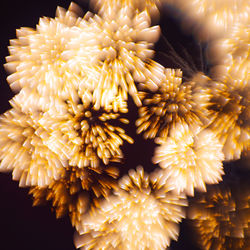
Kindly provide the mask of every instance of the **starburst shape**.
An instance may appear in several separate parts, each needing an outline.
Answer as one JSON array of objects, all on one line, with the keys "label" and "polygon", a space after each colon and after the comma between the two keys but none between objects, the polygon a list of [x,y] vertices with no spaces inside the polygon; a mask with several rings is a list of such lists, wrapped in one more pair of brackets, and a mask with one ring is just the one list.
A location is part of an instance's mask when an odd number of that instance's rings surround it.
[{"label": "starburst shape", "polygon": [[225,155],[225,159],[228,160],[239,159],[241,155],[242,151],[247,151],[250,147],[250,104],[250,88],[249,84],[235,85],[226,84],[222,83],[214,82],[211,86],[213,90],[213,97],[211,101],[214,104],[210,107],[215,113],[215,118],[209,127],[216,133],[221,142],[224,146],[223,151]]},{"label": "starburst shape", "polygon": [[222,146],[214,133],[207,129],[201,130],[197,128],[196,132],[192,132],[186,124],[178,124],[171,132],[169,137],[166,139],[156,138],[156,143],[161,144],[156,148],[152,163],[158,163],[175,187],[178,192],[184,191],[189,195],[194,196],[194,187],[202,191],[206,191],[205,183],[212,184],[217,183],[222,180],[221,176],[224,174],[222,161],[224,160],[224,156],[222,152]]},{"label": "starburst shape", "polygon": [[240,188],[232,189],[228,186],[222,183],[221,185],[211,186],[207,193],[200,194],[191,201],[188,211],[188,216],[195,231],[198,241],[198,243],[202,249],[246,249],[249,244],[250,206],[249,195],[249,185],[241,184]]},{"label": "starburst shape", "polygon": [[45,143],[45,138],[49,137],[49,135],[43,127],[38,123],[41,118],[41,114],[37,113],[26,113],[22,112],[20,107],[12,100],[11,103],[13,108],[3,114],[0,119],[0,146],[1,144],[0,157],[1,162],[0,167],[0,171],[6,172],[13,171],[12,174],[14,180],[19,180],[19,186],[30,186],[37,185],[42,187],[49,185],[52,181],[60,179],[63,173],[66,163],[65,159],[54,153]]},{"label": "starburst shape", "polygon": [[116,179],[119,175],[117,167],[107,166],[100,166],[97,168],[92,169],[90,168],[82,168],[67,166],[63,174],[59,180],[54,181],[47,187],[42,188],[37,186],[31,188],[29,193],[33,196],[33,205],[39,205],[44,204],[48,201],[51,201],[52,206],[56,213],[56,217],[59,218],[68,214],[69,214],[73,226],[75,226],[77,230],[79,229],[81,216],[86,212],[89,205],[89,201],[90,193],[92,192],[94,196],[91,198],[94,199],[101,197],[106,197],[110,192],[111,188],[115,187],[116,183]]},{"label": "starburst shape", "polygon": [[101,162],[107,165],[111,162],[115,162],[119,161],[124,157],[120,148],[124,140],[133,144],[133,139],[126,134],[124,129],[121,126],[130,122],[126,118],[122,117],[120,113],[101,109],[97,110],[93,108],[93,104],[87,100],[82,100],[79,98],[77,103],[69,101],[67,103],[67,109],[60,113],[56,113],[52,108],[44,114],[40,122],[44,128],[48,131],[50,135],[46,141],[46,145],[54,152],[66,158],[71,166],[76,166],[80,168],[85,167],[98,168]]},{"label": "starburst shape", "polygon": [[145,91],[140,93],[141,98],[143,101],[143,106],[139,108],[139,117],[136,122],[137,127],[137,133],[140,133],[144,131],[144,138],[154,138],[158,136],[165,138],[167,137],[171,128],[176,126],[177,123],[183,123],[187,124],[191,127],[199,125],[202,126],[208,123],[208,113],[207,106],[209,105],[210,91],[206,87],[206,83],[210,79],[201,73],[197,73],[189,82],[182,83],[182,71],[179,69],[171,69],[167,68],[165,71],[165,78],[156,92]]},{"label": "starburst shape", "polygon": [[26,88],[31,92],[36,91],[39,98],[54,97],[50,99],[51,106],[53,104],[52,100],[58,98],[69,98],[74,99],[77,94],[76,85],[82,80],[82,76],[79,74],[72,74],[66,60],[63,55],[67,50],[68,44],[74,36],[73,27],[78,25],[80,19],[75,12],[77,12],[77,6],[72,3],[67,11],[59,7],[57,10],[57,18],[48,18],[46,17],[40,18],[39,23],[36,27],[36,29],[28,28],[21,28],[17,30],[17,39],[10,40],[10,44],[9,48],[10,56],[6,57],[5,69],[11,74],[7,78],[7,80],[14,91]]},{"label": "starburst shape", "polygon": [[100,248],[107,249],[162,249],[170,245],[170,239],[177,239],[178,233],[178,224],[184,216],[183,206],[188,205],[184,195],[180,194],[178,195],[173,191],[171,186],[167,184],[163,175],[159,173],[154,173],[151,178],[144,172],[142,167],[138,167],[137,170],[130,170],[129,175],[122,178],[119,183],[119,187],[114,190],[114,195],[109,197],[101,204],[99,208],[82,218],[82,229],[75,242],[77,247],[83,247],[96,249]]},{"label": "starburst shape", "polygon": [[[69,62],[73,71],[81,69],[85,69],[88,65],[95,68],[99,75],[92,85],[94,105],[97,109],[101,107],[105,108],[108,103],[112,103],[115,98],[119,96],[126,101],[128,93],[131,95],[137,105],[141,104],[138,94],[136,83],[144,82],[149,89],[157,89],[163,75],[163,67],[151,59],[154,53],[152,49],[153,43],[157,41],[161,30],[156,26],[150,27],[150,19],[146,11],[133,13],[129,7],[122,7],[116,12],[114,17],[110,19],[103,18],[97,15],[91,16],[82,20],[78,27],[74,29],[77,35],[70,43],[71,50],[68,52]],[[81,84],[85,85],[84,80]]]}]

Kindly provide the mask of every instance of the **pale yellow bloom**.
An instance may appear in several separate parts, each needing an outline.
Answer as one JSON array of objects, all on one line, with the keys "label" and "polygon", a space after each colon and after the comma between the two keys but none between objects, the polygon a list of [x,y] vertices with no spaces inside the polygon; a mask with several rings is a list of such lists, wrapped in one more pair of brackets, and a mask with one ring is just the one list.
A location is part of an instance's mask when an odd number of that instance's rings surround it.
[{"label": "pale yellow bloom", "polygon": [[224,160],[224,156],[222,152],[222,146],[213,132],[207,129],[201,130],[199,128],[194,132],[191,131],[186,124],[177,124],[176,127],[171,130],[170,137],[165,139],[157,138],[155,142],[161,145],[156,148],[153,160],[154,163],[159,163],[160,167],[164,170],[165,175],[169,177],[171,183],[175,186],[177,191],[180,192],[184,191],[189,195],[194,196],[194,187],[202,191],[206,191],[205,183],[212,184],[217,183],[222,180],[222,175],[224,174],[222,161]]},{"label": "pale yellow bloom", "polygon": [[178,224],[184,216],[183,206],[187,205],[185,198],[182,194],[177,195],[172,189],[173,188],[164,181],[164,176],[157,173],[150,177],[144,172],[142,167],[138,167],[137,170],[130,170],[128,176],[124,176],[119,183],[119,187],[114,190],[114,195],[109,197],[101,203],[99,209],[95,209],[90,213],[82,217],[82,227],[75,241],[77,247],[82,247],[85,249],[150,249],[165,249],[170,243],[171,238],[177,240],[178,232]]}]

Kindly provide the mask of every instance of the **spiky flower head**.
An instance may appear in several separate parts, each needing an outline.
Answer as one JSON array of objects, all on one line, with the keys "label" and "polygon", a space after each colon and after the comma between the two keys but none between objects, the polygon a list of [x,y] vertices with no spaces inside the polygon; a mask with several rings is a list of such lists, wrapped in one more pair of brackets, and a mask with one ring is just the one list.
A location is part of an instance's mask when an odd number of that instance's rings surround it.
[{"label": "spiky flower head", "polygon": [[184,216],[183,206],[187,205],[185,198],[182,194],[178,195],[172,191],[172,187],[165,182],[164,177],[160,174],[154,174],[152,178],[145,174],[142,167],[138,167],[137,170],[130,170],[129,175],[122,178],[119,183],[119,187],[114,191],[114,195],[109,197],[101,204],[99,209],[94,210],[90,213],[82,217],[82,229],[77,237],[75,242],[77,247],[83,247],[95,249],[152,249],[163,249],[170,244],[170,238],[177,240],[178,232],[178,224]]},{"label": "spiky flower head", "polygon": [[38,123],[41,116],[39,113],[26,113],[22,112],[20,107],[13,101],[11,103],[13,108],[2,115],[0,119],[0,158],[1,162],[0,167],[0,171],[13,171],[12,174],[14,180],[19,180],[19,186],[31,186],[36,185],[41,186],[48,186],[52,181],[60,179],[67,162],[48,148],[44,141],[49,135],[43,127]]},{"label": "spiky flower head", "polygon": [[226,160],[239,159],[241,155],[242,151],[246,151],[250,149],[250,86],[248,83],[244,84],[228,84],[213,82],[211,85],[211,89],[213,89],[213,97],[211,100],[212,105],[211,108],[215,113],[215,118],[209,127],[216,133],[221,142],[223,146],[223,150]]},{"label": "spiky flower head", "polygon": [[158,26],[150,27],[150,19],[146,11],[133,13],[129,7],[123,7],[117,11],[112,19],[104,19],[97,15],[91,16],[82,20],[78,27],[74,29],[77,36],[71,41],[70,45],[71,49],[68,54],[69,62],[73,71],[84,68],[88,65],[95,67],[100,77],[92,84],[93,92],[93,99],[96,108],[105,107],[106,103],[112,103],[117,96],[121,96],[126,101],[128,93],[132,96],[137,105],[141,104],[136,86],[136,82],[144,82],[150,89],[157,89],[163,75],[163,67],[151,59],[154,53],[152,49],[153,44],[159,37],[160,30]]},{"label": "spiky flower head", "polygon": [[12,73],[6,78],[13,90],[19,90],[23,88],[34,89],[38,90],[39,98],[49,96],[75,99],[76,91],[75,85],[81,80],[80,75],[71,73],[66,60],[63,55],[67,49],[68,44],[75,34],[72,30],[74,26],[78,26],[79,20],[74,12],[76,9],[76,5],[72,3],[68,11],[66,11],[58,6],[57,12],[57,16],[55,19],[46,17],[40,18],[39,23],[35,29],[29,28],[20,28],[17,32],[17,39],[10,40],[10,44],[9,48],[10,56],[6,57],[7,62],[5,65],[8,72]]},{"label": "spiky flower head", "polygon": [[42,125],[50,134],[46,141],[46,145],[54,152],[65,157],[69,161],[69,165],[76,166],[80,168],[85,167],[98,168],[101,162],[106,165],[111,161],[120,161],[123,157],[120,147],[123,143],[123,139],[133,144],[133,139],[127,135],[126,136],[125,130],[119,127],[129,122],[127,119],[120,117],[120,113],[116,112],[108,111],[101,109],[98,110],[94,109],[92,103],[88,101],[79,99],[79,103],[76,103],[68,101],[66,110],[61,113],[56,113],[52,108],[44,114],[40,121]]},{"label": "spiky flower head", "polygon": [[[53,182],[47,187],[43,188],[39,187],[35,187],[31,188],[29,193],[33,195],[33,205],[40,205],[45,203],[50,200],[54,209],[56,213],[56,217],[59,218],[63,216],[68,213],[71,219],[72,225],[78,229],[80,225],[80,220],[81,216],[85,213],[89,205],[89,195],[91,192],[95,195],[91,198],[97,198],[101,196],[106,197],[110,191],[112,187],[115,187],[115,180],[118,176],[118,169],[114,167],[108,166],[99,166],[99,168],[92,169],[90,168],[81,168],[69,166],[65,168],[64,173],[59,180]],[[85,192],[89,190],[89,193]]]},{"label": "spiky flower head", "polygon": [[209,90],[205,87],[205,83],[210,79],[199,72],[188,82],[182,83],[182,71],[179,69],[171,69],[167,68],[165,71],[165,78],[156,92],[145,91],[140,93],[141,98],[143,101],[143,106],[139,108],[139,119],[137,119],[136,124],[138,128],[137,133],[144,131],[144,138],[154,138],[158,136],[165,138],[168,136],[170,129],[178,123],[183,123],[187,124],[191,127],[199,125],[200,127],[207,122],[208,112],[206,108],[208,106],[210,97]]},{"label": "spiky flower head", "polygon": [[200,194],[190,201],[190,206],[188,209],[188,218],[191,219],[191,224],[194,228],[195,232],[195,236],[198,241],[199,246],[203,249],[247,249],[250,241],[249,233],[250,213],[250,198],[249,185],[242,184],[236,189],[231,189],[226,185],[220,184],[222,185],[211,186],[207,193]]},{"label": "spiky flower head", "polygon": [[194,187],[202,191],[206,191],[205,183],[212,184],[217,183],[222,180],[221,176],[224,174],[222,162],[224,160],[224,156],[222,152],[222,146],[214,133],[207,129],[201,130],[199,128],[194,132],[191,131],[186,124],[177,124],[175,128],[171,130],[170,135],[167,139],[157,138],[155,142],[161,145],[156,148],[153,160],[154,163],[158,163],[165,173],[170,179],[170,181],[175,187],[178,192],[184,191],[189,195],[194,196]]}]

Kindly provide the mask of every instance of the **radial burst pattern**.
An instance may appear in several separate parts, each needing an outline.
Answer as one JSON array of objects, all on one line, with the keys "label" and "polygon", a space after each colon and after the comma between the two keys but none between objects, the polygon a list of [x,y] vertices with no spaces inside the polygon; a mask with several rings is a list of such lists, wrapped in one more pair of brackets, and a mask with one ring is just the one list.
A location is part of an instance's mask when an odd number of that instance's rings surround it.
[{"label": "radial burst pattern", "polygon": [[178,195],[172,191],[172,187],[166,184],[164,177],[161,173],[156,173],[150,177],[144,172],[142,167],[138,167],[137,170],[130,170],[129,175],[122,178],[119,183],[119,187],[114,191],[114,195],[109,197],[100,206],[100,208],[93,211],[88,215],[82,218],[82,229],[77,237],[75,242],[77,247],[85,247],[84,249],[138,249],[163,249],[170,244],[170,239],[177,239],[178,233],[178,224],[184,216],[183,206],[187,206],[187,202],[182,194]]},{"label": "radial burst pattern", "polygon": [[50,136],[46,141],[46,143],[50,149],[59,155],[63,155],[67,160],[68,158],[70,166],[98,168],[100,160],[106,165],[111,161],[120,161],[123,157],[120,147],[123,143],[123,139],[133,144],[133,139],[125,134],[125,130],[119,127],[130,122],[126,119],[121,117],[119,113],[109,112],[102,109],[98,110],[94,109],[91,103],[84,100],[83,104],[79,98],[79,104],[68,102],[66,113],[56,113],[51,109],[44,114],[40,122],[49,132]]},{"label": "radial burst pattern", "polygon": [[224,145],[223,150],[226,160],[239,159],[243,150],[250,150],[250,86],[249,84],[234,86],[227,85],[222,83],[214,82],[211,86],[213,90],[213,96],[212,100],[213,106],[211,107],[215,112],[216,115],[214,120],[209,126],[217,135],[223,145]]},{"label": "radial burst pattern", "polygon": [[[17,39],[10,40],[10,44],[9,48],[10,56],[6,57],[7,62],[5,66],[7,70],[10,74],[7,79],[13,90],[18,90],[21,88],[35,89],[38,91],[39,97],[54,96],[73,98],[76,94],[76,90],[74,86],[81,78],[77,74],[73,75],[70,71],[67,62],[63,56],[71,39],[74,37],[73,27],[78,25],[79,20],[74,12],[70,10],[66,11],[58,7],[57,12],[57,16],[55,19],[46,17],[40,18],[39,23],[35,29],[27,28],[22,28],[17,31]],[[76,10],[76,5],[72,3],[69,9]]]},{"label": "radial burst pattern", "polygon": [[114,167],[101,166],[97,169],[85,168],[80,168],[68,166],[60,179],[56,181],[53,181],[47,188],[35,187],[31,188],[29,193],[32,194],[34,199],[33,204],[35,205],[39,205],[43,204],[47,201],[51,201],[56,213],[57,218],[61,217],[68,213],[69,213],[72,223],[72,225],[79,229],[81,215],[85,213],[89,205],[89,194],[85,191],[91,191],[95,195],[93,196],[97,198],[101,196],[106,197],[110,191],[112,187],[115,187],[115,180],[118,176],[118,169]]},{"label": "radial burst pattern", "polygon": [[104,19],[97,15],[82,20],[78,28],[73,29],[77,35],[70,44],[71,50],[67,56],[71,58],[69,61],[73,71],[79,69],[85,69],[87,64],[95,67],[98,72],[99,76],[92,86],[93,88],[93,97],[96,108],[105,107],[108,103],[112,103],[117,96],[121,96],[123,100],[127,100],[127,92],[131,95],[137,105],[141,104],[137,91],[136,82],[144,82],[149,89],[157,89],[158,85],[163,77],[163,67],[151,59],[154,53],[152,49],[153,43],[157,41],[159,36],[160,30],[158,26],[150,27],[150,19],[146,11],[133,13],[129,7],[123,7],[118,10],[113,18],[109,19]]},{"label": "radial burst pattern", "polygon": [[222,180],[221,176],[224,175],[222,161],[224,160],[224,156],[222,152],[222,145],[221,145],[213,132],[207,129],[201,131],[198,127],[195,133],[189,130],[187,125],[178,124],[171,132],[169,137],[167,139],[157,138],[155,142],[161,145],[156,148],[153,160],[154,163],[159,163],[160,167],[164,169],[166,176],[169,176],[171,182],[175,186],[177,191],[180,192],[184,191],[189,195],[194,195],[194,187],[202,191],[206,191],[205,183],[213,184]]},{"label": "radial burst pattern", "polygon": [[66,161],[49,149],[43,141],[50,135],[39,124],[40,114],[23,113],[20,108],[12,101],[11,103],[13,108],[2,115],[0,119],[0,158],[1,162],[0,167],[0,171],[13,171],[12,174],[14,180],[19,180],[19,186],[30,186],[34,185],[43,186],[49,185],[52,181],[60,179],[66,165]]},{"label": "radial burst pattern", "polygon": [[192,220],[191,222],[195,230],[196,239],[198,239],[198,243],[202,249],[248,249],[250,241],[249,229],[250,223],[250,198],[249,185],[241,185],[239,188],[232,190],[227,186],[222,184],[218,186],[211,186],[207,193],[200,194],[191,201],[188,211],[188,217]]},{"label": "radial burst pattern", "polygon": [[139,108],[139,119],[135,122],[138,128],[137,133],[144,131],[144,138],[154,138],[158,136],[165,138],[167,137],[171,128],[176,126],[177,123],[183,123],[188,124],[191,128],[198,125],[201,126],[208,122],[208,114],[207,107],[209,103],[210,95],[210,91],[205,87],[205,83],[210,79],[201,73],[197,73],[191,81],[182,84],[182,72],[178,69],[165,69],[165,78],[156,92],[141,92],[141,98],[143,101],[143,106]]}]

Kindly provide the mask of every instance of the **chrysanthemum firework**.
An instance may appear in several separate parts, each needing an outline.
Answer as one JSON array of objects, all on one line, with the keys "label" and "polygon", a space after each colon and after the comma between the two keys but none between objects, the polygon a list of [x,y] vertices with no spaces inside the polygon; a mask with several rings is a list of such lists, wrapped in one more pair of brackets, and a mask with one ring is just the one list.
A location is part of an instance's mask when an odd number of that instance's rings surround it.
[{"label": "chrysanthemum firework", "polygon": [[[101,196],[106,197],[110,191],[112,187],[115,187],[115,180],[118,176],[118,169],[114,167],[104,166],[97,168],[93,169],[89,168],[81,168],[68,166],[60,179],[56,181],[53,181],[47,188],[35,187],[31,188],[29,193],[33,195],[34,200],[32,205],[40,205],[46,203],[46,201],[51,201],[56,213],[56,217],[59,218],[69,213],[71,219],[72,225],[79,229],[81,215],[85,213],[89,206],[89,200],[91,191],[94,195],[92,198],[97,198]],[[89,190],[89,193],[85,192]]]},{"label": "chrysanthemum firework", "polygon": [[[160,31],[158,26],[150,27],[150,19],[146,11],[133,13],[129,7],[123,7],[118,10],[112,19],[104,19],[97,15],[82,20],[78,27],[75,27],[74,30],[77,35],[70,44],[71,50],[67,55],[70,59],[69,62],[73,70],[85,68],[87,64],[95,68],[99,77],[93,86],[93,98],[96,108],[105,107],[105,103],[112,103],[117,96],[121,96],[126,101],[128,92],[132,97],[137,105],[141,104],[136,86],[136,82],[143,82],[151,89],[157,89],[158,85],[163,77],[163,67],[151,59],[154,53],[152,49],[153,42],[157,41]],[[79,84],[85,84],[84,81]]]},{"label": "chrysanthemum firework", "polygon": [[101,0],[91,0],[91,2],[92,6],[96,9],[101,16],[105,18],[113,18],[117,10],[118,10],[123,7],[127,7],[126,6],[131,8],[135,11],[144,11],[144,10],[148,11],[151,17],[158,19],[159,17],[159,8],[161,4],[161,0],[105,0],[107,1]]},{"label": "chrysanthemum firework", "polygon": [[32,186],[34,185],[43,186],[49,185],[51,182],[60,179],[66,165],[66,161],[52,151],[45,145],[44,141],[49,135],[39,124],[40,114],[34,113],[23,113],[18,105],[17,106],[13,100],[11,103],[13,108],[2,115],[0,119],[0,158],[1,162],[0,167],[0,171],[13,171],[12,174],[14,180],[19,180],[19,186]]},{"label": "chrysanthemum firework", "polygon": [[191,201],[188,210],[188,216],[195,230],[196,239],[198,239],[198,243],[202,249],[248,249],[250,241],[249,231],[250,215],[250,198],[249,185],[245,185],[245,184],[236,190],[232,190],[227,186],[222,184],[218,186],[211,186],[207,193],[200,194]]},{"label": "chrysanthemum firework", "polygon": [[214,104],[210,107],[215,113],[215,118],[213,122],[209,126],[217,135],[221,142],[224,146],[223,151],[225,155],[225,159],[228,160],[239,159],[243,150],[250,150],[250,87],[249,83],[234,85],[215,82],[211,83],[211,89],[213,89],[213,97],[210,101]]},{"label": "chrysanthemum firework", "polygon": [[22,88],[36,89],[39,93],[39,97],[54,96],[66,97],[74,99],[76,92],[75,85],[82,79],[80,75],[72,74],[63,55],[67,49],[68,44],[75,34],[72,30],[74,26],[78,26],[79,20],[73,10],[77,9],[75,4],[71,4],[70,8],[67,12],[61,8],[57,8],[57,16],[55,19],[46,17],[40,18],[39,23],[35,29],[27,28],[20,28],[17,32],[17,39],[10,40],[10,44],[9,48],[10,56],[6,57],[7,62],[5,65],[8,72],[11,73],[7,78],[7,80],[10,84],[11,88],[16,91]]},{"label": "chrysanthemum firework", "polygon": [[94,210],[90,213],[82,217],[82,227],[75,241],[77,247],[83,247],[95,249],[152,249],[163,249],[170,244],[171,239],[177,239],[178,233],[178,224],[184,216],[183,206],[187,206],[187,201],[183,195],[178,195],[172,191],[172,187],[164,180],[164,176],[158,173],[155,174],[151,177],[145,174],[142,167],[138,167],[137,170],[130,170],[129,175],[122,178],[119,183],[119,187],[114,191],[114,195],[109,197],[101,204],[99,209]]},{"label": "chrysanthemum firework", "polygon": [[102,161],[106,165],[111,161],[120,161],[123,157],[120,147],[123,143],[123,140],[133,143],[133,139],[127,135],[126,136],[125,130],[119,127],[130,122],[126,119],[121,117],[120,113],[117,112],[107,111],[103,109],[95,110],[91,102],[79,99],[79,103],[75,103],[70,101],[67,102],[67,109],[61,113],[56,113],[52,108],[44,114],[40,121],[41,124],[50,134],[46,141],[46,145],[54,152],[65,157],[69,161],[69,165],[76,166],[80,168],[85,167],[98,168],[98,167]]},{"label": "chrysanthemum firework", "polygon": [[194,187],[202,191],[206,191],[205,183],[212,184],[217,183],[222,180],[221,176],[224,175],[222,161],[224,160],[224,156],[222,152],[222,146],[213,132],[207,129],[201,130],[198,127],[195,133],[191,131],[186,124],[177,124],[175,128],[171,130],[170,135],[167,139],[156,138],[156,143],[161,144],[156,148],[153,160],[154,163],[158,163],[165,173],[170,179],[171,183],[175,186],[177,191],[180,192],[184,191],[189,195],[194,196]]},{"label": "chrysanthemum firework", "polygon": [[[182,15],[186,16],[191,22],[191,26],[195,28],[200,38],[206,38],[211,39],[211,37],[224,35],[230,28],[234,23],[238,22],[245,23],[249,22],[249,15],[250,9],[248,1],[242,0],[222,0],[218,1],[214,0],[199,0],[201,1],[194,0],[190,0],[186,1],[182,0],[163,0],[163,1],[174,5],[181,11]],[[185,22],[184,25],[188,24],[188,20],[184,18]]]},{"label": "chrysanthemum firework", "polygon": [[167,69],[165,71],[165,78],[156,92],[141,92],[140,95],[143,102],[143,106],[139,108],[139,119],[135,122],[138,128],[137,133],[144,131],[144,138],[155,138],[157,135],[165,139],[168,135],[170,129],[178,123],[183,123],[187,124],[191,127],[196,126],[201,126],[207,123],[208,113],[206,108],[209,104],[210,94],[204,83],[205,83],[210,79],[201,73],[197,73],[189,82],[182,83],[182,72],[178,69]]}]

